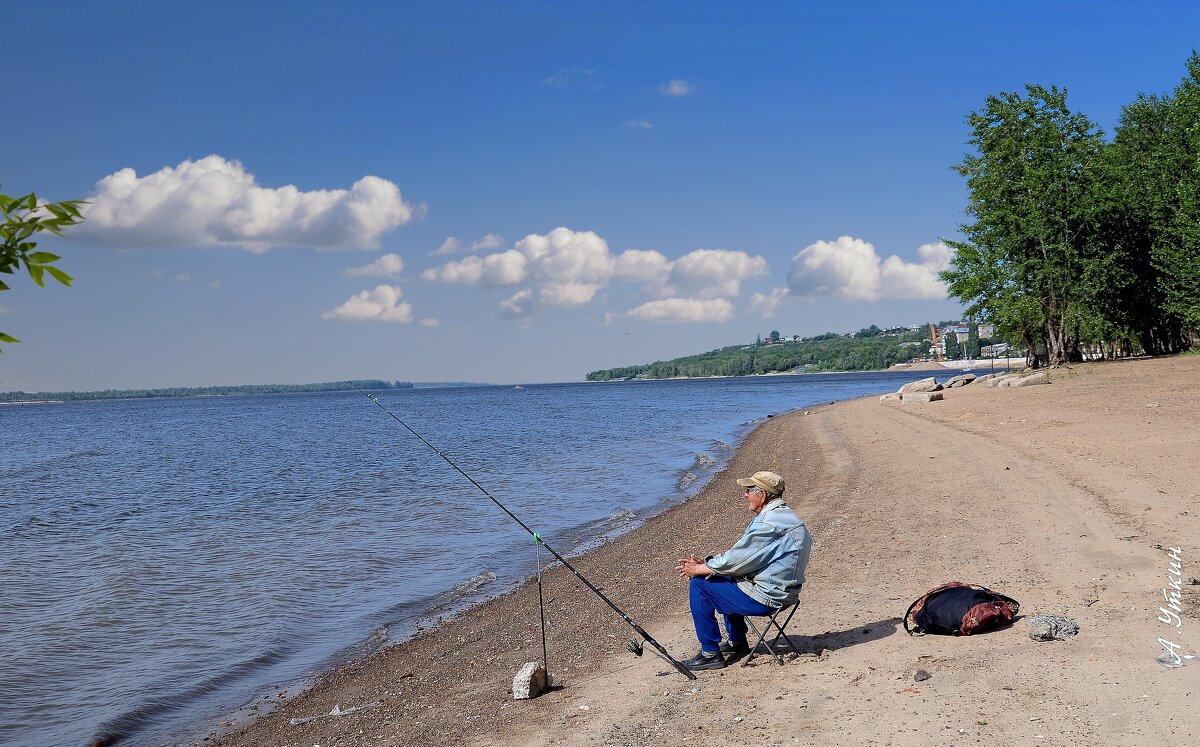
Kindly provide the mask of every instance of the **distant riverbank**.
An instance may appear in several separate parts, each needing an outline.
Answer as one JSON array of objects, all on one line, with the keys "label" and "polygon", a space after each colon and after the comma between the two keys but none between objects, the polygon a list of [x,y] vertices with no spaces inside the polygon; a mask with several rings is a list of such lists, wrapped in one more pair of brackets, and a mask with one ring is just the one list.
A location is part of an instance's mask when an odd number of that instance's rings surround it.
[{"label": "distant riverbank", "polygon": [[650,377],[616,378],[604,380],[592,379],[587,383],[617,383],[702,379],[723,379],[727,378],[832,375],[875,373],[890,373],[912,371],[943,371],[980,370],[994,366],[997,369],[1023,367],[1026,362],[1024,358],[995,359],[951,361],[938,362],[932,361],[907,364],[896,364],[884,369],[858,370],[792,370],[733,375],[729,374],[697,375],[685,375],[656,378]]},{"label": "distant riverbank", "polygon": [[353,391],[357,389],[376,391],[419,388],[442,387],[481,386],[485,384],[466,382],[415,382],[376,380],[345,380],[332,382],[301,384],[257,384],[201,387],[173,387],[165,388],[51,392],[0,392],[0,404],[49,404],[70,401],[82,401],[124,399],[150,399],[180,397],[204,397],[316,392]]}]

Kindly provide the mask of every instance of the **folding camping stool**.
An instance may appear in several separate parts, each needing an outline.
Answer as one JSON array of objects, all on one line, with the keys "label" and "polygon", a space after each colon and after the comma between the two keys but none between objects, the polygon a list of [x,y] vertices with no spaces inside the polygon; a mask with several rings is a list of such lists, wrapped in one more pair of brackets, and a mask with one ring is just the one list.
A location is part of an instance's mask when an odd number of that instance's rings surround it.
[{"label": "folding camping stool", "polygon": [[[777,663],[781,665],[785,663],[780,653],[787,653],[776,649],[781,649],[780,639],[796,654],[800,656],[800,652],[790,640],[785,631],[788,624],[798,608],[798,603],[775,610],[766,617],[766,623],[761,632],[750,617],[746,615],[745,620],[758,637],[758,641],[750,646],[749,652],[740,665],[746,667],[754,656],[759,645],[765,645]],[[772,627],[778,632],[773,643],[766,640],[766,636],[771,632]],[[778,617],[787,611],[782,626],[779,622]]]}]

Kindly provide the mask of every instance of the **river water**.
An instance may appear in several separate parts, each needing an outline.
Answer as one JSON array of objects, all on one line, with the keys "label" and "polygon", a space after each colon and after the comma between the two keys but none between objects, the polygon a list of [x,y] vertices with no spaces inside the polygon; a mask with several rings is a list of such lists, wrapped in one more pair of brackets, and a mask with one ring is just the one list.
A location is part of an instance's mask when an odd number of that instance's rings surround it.
[{"label": "river water", "polygon": [[[285,686],[345,658],[409,637],[423,616],[460,607],[513,586],[532,573],[532,540],[425,446],[357,392],[112,401],[0,407],[0,745],[162,744],[205,733],[219,717],[271,688]],[[920,375],[908,372],[638,382],[396,390],[378,393],[381,402],[441,449],[559,550],[576,552],[693,494],[722,464],[749,428],[770,414],[894,388]]]}]

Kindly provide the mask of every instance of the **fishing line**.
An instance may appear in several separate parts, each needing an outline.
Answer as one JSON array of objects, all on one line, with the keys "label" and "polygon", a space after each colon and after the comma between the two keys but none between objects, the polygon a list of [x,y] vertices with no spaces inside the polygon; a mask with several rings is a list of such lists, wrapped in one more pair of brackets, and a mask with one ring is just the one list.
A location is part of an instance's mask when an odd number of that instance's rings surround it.
[{"label": "fishing line", "polygon": [[[459,466],[447,455],[406,423],[380,402],[378,398],[352,383],[351,385],[433,451],[534,538],[539,547],[543,547],[582,583],[603,601],[647,643],[661,656],[689,679],[696,679],[696,675],[673,658],[666,649],[611,600],[562,556],[541,538],[537,533]],[[630,650],[642,647],[635,641],[630,641]]]}]

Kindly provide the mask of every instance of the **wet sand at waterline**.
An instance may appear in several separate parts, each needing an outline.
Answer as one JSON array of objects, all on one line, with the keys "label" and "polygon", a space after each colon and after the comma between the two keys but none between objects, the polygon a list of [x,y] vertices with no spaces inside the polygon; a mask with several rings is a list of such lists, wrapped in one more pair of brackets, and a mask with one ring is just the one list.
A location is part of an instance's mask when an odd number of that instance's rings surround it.
[{"label": "wet sand at waterline", "polygon": [[[476,607],[406,643],[338,669],[239,731],[205,741],[228,745],[651,745],[1194,744],[1200,736],[1200,660],[1171,670],[1156,662],[1164,638],[1192,654],[1200,644],[1200,560],[1200,434],[1200,355],[1084,366],[1053,372],[1050,385],[1003,390],[978,384],[947,391],[944,402],[907,405],[866,398],[772,418],[749,435],[729,464],[699,495],[578,559],[577,566],[680,659],[697,650],[686,603],[686,586],[672,571],[677,556],[721,551],[739,537],[750,517],[732,480],[760,469],[776,470],[788,479],[787,498],[816,537],[806,587],[788,634],[803,654],[780,667],[768,658],[686,679],[649,651],[639,659],[624,649],[633,631],[561,568],[545,575],[551,672],[563,687],[532,701],[512,701],[510,679],[523,662],[540,659],[536,587],[529,585]],[[1046,612],[1074,617],[1081,632],[1072,640],[1041,643],[1029,639],[1027,620],[982,636],[909,638],[899,624],[908,603],[929,588],[952,579],[983,584],[1020,600],[1022,618]],[[1180,550],[1183,583],[1178,627],[1157,620],[1171,569],[1170,547]],[[379,701],[379,706],[292,726],[288,721]],[[914,682],[918,668],[932,677]]]}]

